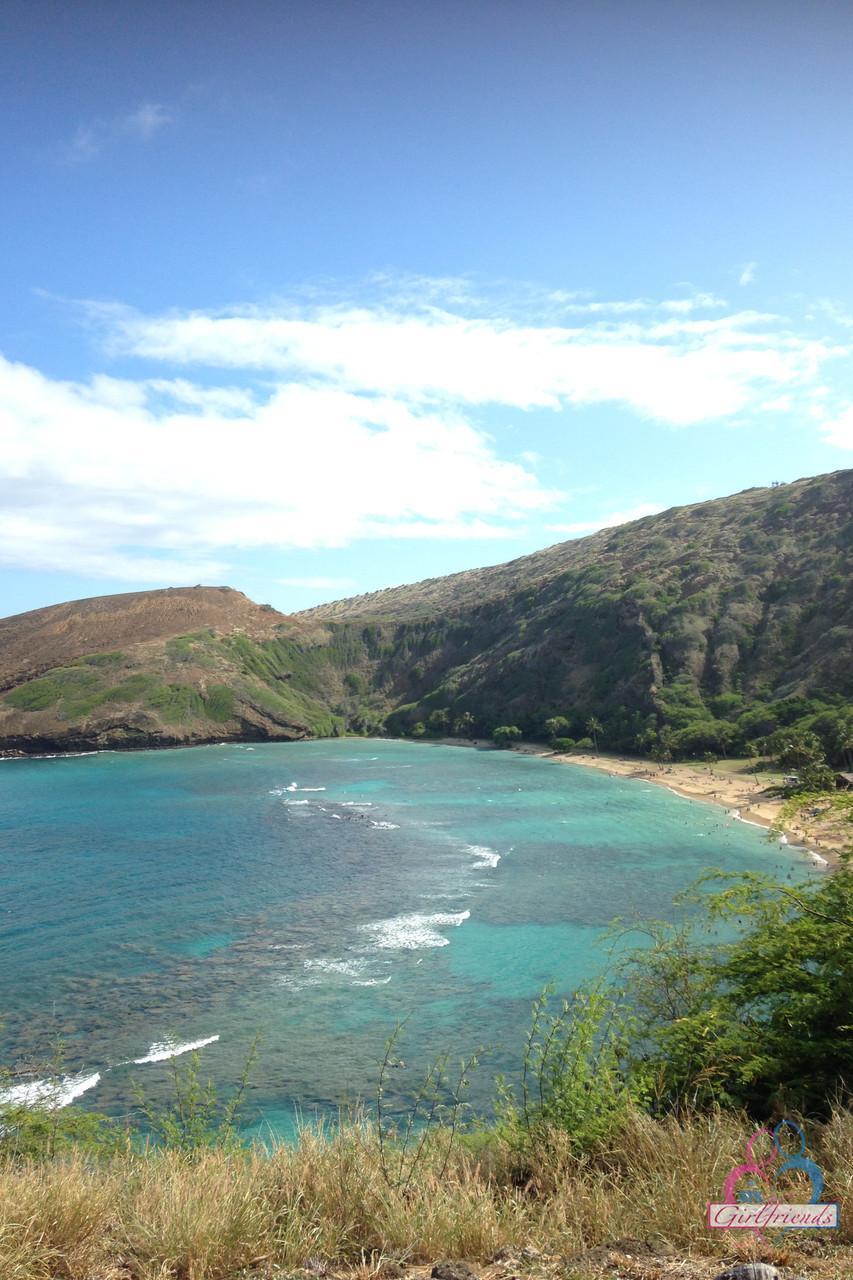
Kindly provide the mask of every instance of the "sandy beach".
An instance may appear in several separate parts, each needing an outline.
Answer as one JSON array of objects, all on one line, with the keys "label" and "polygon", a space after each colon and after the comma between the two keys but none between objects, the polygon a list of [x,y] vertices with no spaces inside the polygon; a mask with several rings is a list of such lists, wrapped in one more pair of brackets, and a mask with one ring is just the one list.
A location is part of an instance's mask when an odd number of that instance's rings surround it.
[{"label": "sandy beach", "polygon": [[[792,846],[802,847],[816,864],[830,866],[837,863],[839,851],[853,843],[853,832],[836,817],[817,815],[796,820],[779,829],[783,801],[766,793],[767,788],[779,780],[779,775],[771,772],[752,773],[750,761],[731,761],[710,765],[688,762],[676,762],[662,766],[650,760],[600,753],[560,754],[536,743],[518,743],[511,748],[517,752],[539,756],[572,766],[592,768],[611,775],[638,779],[668,788],[680,795],[720,805],[744,821],[779,831]],[[468,740],[446,738],[444,742],[497,750],[489,740]]]}]

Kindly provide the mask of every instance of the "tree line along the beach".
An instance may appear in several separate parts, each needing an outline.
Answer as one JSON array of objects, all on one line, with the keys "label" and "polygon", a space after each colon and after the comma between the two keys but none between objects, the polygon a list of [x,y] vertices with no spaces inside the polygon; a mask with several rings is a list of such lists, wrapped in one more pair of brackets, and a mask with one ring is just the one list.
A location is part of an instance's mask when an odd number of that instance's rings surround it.
[{"label": "tree line along the beach", "polygon": [[[720,710],[724,702],[731,719],[710,719],[701,708],[691,704],[672,722],[655,729],[650,725],[633,740],[636,753],[660,762],[695,759],[710,763],[724,757],[761,761],[790,775],[785,790],[817,791],[834,789],[839,783],[838,771],[853,771],[853,707],[839,698],[831,702],[794,696],[774,703],[744,705],[743,700],[729,697],[717,703]],[[532,734],[532,740],[547,743],[555,752],[596,751],[613,746],[609,726],[597,716],[569,712],[547,717]],[[453,718],[449,708],[437,708],[423,721],[414,722],[409,733],[415,739],[447,736],[475,739],[481,736],[490,738],[499,746],[510,746],[526,735],[517,724],[499,724],[488,729],[468,711]]]}]

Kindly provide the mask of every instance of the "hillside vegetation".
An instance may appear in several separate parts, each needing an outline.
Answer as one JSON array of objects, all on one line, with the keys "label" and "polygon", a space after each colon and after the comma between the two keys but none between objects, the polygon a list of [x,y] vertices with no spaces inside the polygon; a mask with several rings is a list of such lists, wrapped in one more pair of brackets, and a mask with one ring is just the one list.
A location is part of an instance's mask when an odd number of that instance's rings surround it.
[{"label": "hillside vegetation", "polygon": [[334,661],[334,645],[320,626],[298,622],[231,589],[198,587],[109,596],[43,609],[0,622],[0,679],[6,691],[0,699],[0,741],[7,750],[39,751],[188,744],[233,738],[300,738],[331,735],[343,731],[343,719],[329,710],[334,677],[319,681],[310,673],[294,681],[294,672],[301,673],[300,655],[321,643],[325,660]]},{"label": "hillside vegetation", "polygon": [[489,735],[500,725],[516,726],[526,737],[554,736],[545,723],[559,718],[561,737],[582,740],[593,720],[595,738],[611,749],[690,756],[740,752],[783,726],[814,730],[834,763],[847,759],[853,676],[853,588],[847,562],[853,543],[853,471],[848,470],[662,513],[500,565],[340,601],[288,618],[225,588],[198,588],[101,598],[38,611],[0,622],[0,740],[7,749],[204,741],[226,737],[300,737],[349,731]]},{"label": "hillside vegetation", "polygon": [[384,634],[383,656],[376,669],[376,683],[394,708],[387,722],[396,731],[410,731],[418,725],[444,731],[467,712],[472,733],[489,734],[498,725],[517,725],[527,737],[542,736],[548,718],[565,717],[565,734],[583,736],[590,716],[602,721],[601,740],[617,750],[650,750],[664,728],[677,754],[727,753],[779,727],[848,703],[853,693],[853,593],[847,561],[853,544],[853,472],[847,471],[670,511],[497,566],[323,606],[303,616],[341,626],[359,619]]}]

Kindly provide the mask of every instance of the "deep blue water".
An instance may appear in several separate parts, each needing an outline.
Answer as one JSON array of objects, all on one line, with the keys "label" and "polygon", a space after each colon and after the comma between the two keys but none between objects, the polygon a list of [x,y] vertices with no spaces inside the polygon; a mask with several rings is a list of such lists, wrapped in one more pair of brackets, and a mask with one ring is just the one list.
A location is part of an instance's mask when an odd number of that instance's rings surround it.
[{"label": "deep blue water", "polygon": [[518,1064],[531,1001],[546,981],[566,991],[602,970],[608,957],[595,943],[613,916],[672,915],[672,897],[710,866],[754,869],[801,879],[810,870],[795,854],[710,805],[689,801],[651,785],[513,753],[391,741],[338,740],[4,762],[0,776],[0,1064],[43,1058],[57,1037],[66,1045],[68,1074],[101,1077],[85,1094],[86,1106],[126,1111],[133,1077],[155,1097],[167,1088],[169,1062],[132,1060],[218,1035],[203,1051],[203,1067],[223,1086],[235,1079],[255,1031],[262,1033],[262,1051],[249,1101],[251,1114],[284,1133],[295,1108],[327,1110],[373,1092],[385,1037],[405,1017],[401,1087],[439,1052],[490,1051],[472,1098],[484,1104],[496,1071],[512,1072]]}]

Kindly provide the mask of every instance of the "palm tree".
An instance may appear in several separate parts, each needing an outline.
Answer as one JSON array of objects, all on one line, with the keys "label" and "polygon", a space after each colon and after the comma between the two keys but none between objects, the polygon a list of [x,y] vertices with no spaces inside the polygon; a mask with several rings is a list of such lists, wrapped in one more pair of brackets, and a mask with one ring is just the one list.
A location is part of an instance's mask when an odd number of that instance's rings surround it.
[{"label": "palm tree", "polygon": [[471,712],[465,711],[453,721],[452,732],[454,737],[473,737],[474,717]]},{"label": "palm tree", "polygon": [[837,724],[834,735],[834,742],[835,750],[847,770],[853,769],[853,720],[846,720]]},{"label": "palm tree", "polygon": [[595,716],[591,716],[586,723],[586,727],[587,733],[593,738],[594,748],[597,754],[598,748],[598,735],[603,732],[603,727],[600,721]]}]

